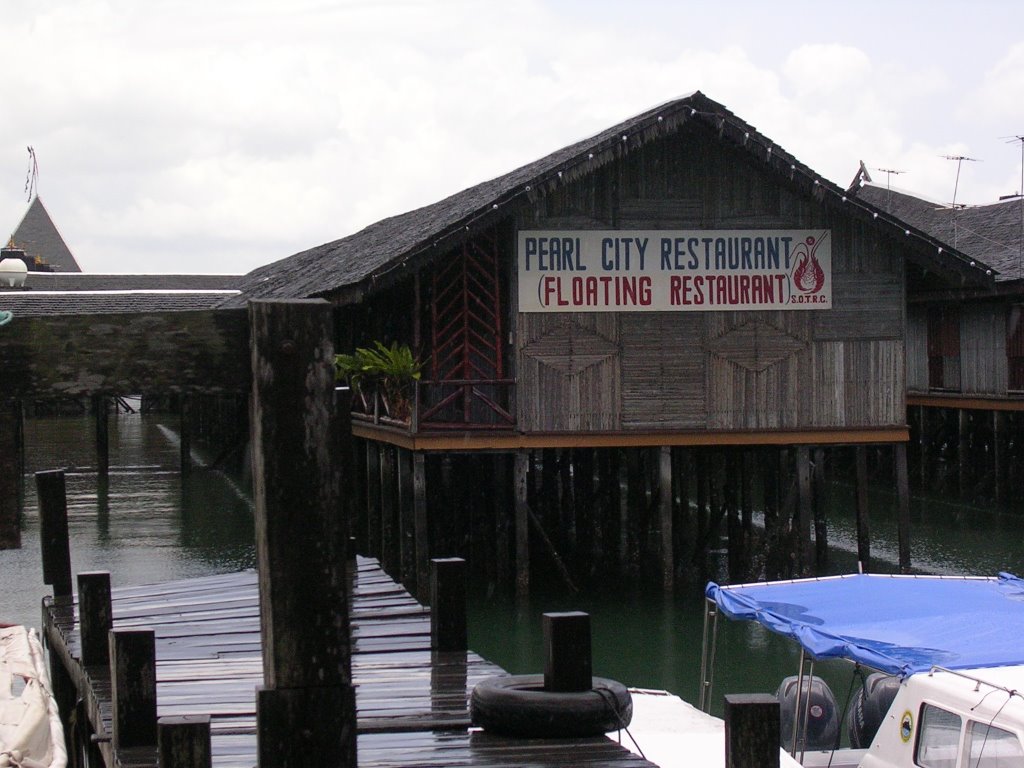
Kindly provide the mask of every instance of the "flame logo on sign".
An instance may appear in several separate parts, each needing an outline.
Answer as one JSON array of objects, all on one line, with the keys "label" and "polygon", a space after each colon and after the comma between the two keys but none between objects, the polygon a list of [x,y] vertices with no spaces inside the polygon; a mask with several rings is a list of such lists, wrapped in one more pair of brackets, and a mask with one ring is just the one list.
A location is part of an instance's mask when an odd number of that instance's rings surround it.
[{"label": "flame logo on sign", "polygon": [[792,276],[793,283],[799,291],[805,294],[816,294],[823,288],[825,280],[825,273],[817,259],[816,252],[822,240],[809,236],[805,241],[796,245],[793,251],[795,264]]}]

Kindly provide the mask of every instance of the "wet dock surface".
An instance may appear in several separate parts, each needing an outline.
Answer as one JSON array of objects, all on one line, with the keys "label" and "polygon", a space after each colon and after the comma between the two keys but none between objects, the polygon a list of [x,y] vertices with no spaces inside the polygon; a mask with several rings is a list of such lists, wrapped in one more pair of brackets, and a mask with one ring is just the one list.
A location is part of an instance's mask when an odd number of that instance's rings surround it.
[{"label": "wet dock surface", "polygon": [[[356,691],[359,766],[561,766],[585,764],[596,766],[651,766],[609,739],[511,739],[470,729],[467,700],[477,681],[504,671],[472,652],[440,653],[431,652],[430,613],[382,570],[376,560],[359,557],[353,573],[351,602],[352,676]],[[114,629],[152,628],[156,643],[157,716],[210,715],[212,764],[220,768],[251,768],[257,761],[256,688],[263,683],[257,574],[254,570],[143,586],[112,587]],[[97,743],[108,747],[111,731],[110,674],[106,667],[81,667],[76,609],[64,601],[53,601],[46,609],[46,632],[51,651],[68,670],[86,706]],[[155,750],[135,749],[117,756],[122,765],[155,766]]]}]

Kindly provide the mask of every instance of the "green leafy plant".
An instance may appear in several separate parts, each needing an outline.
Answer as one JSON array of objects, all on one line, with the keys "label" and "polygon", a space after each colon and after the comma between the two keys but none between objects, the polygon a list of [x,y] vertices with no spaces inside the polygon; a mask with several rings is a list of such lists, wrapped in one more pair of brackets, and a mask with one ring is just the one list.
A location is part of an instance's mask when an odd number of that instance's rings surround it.
[{"label": "green leafy plant", "polygon": [[375,340],[372,348],[360,347],[350,354],[339,354],[335,356],[335,378],[347,382],[352,388],[365,393],[374,387],[380,388],[388,415],[401,420],[408,420],[411,410],[410,389],[413,383],[421,378],[422,363],[417,360],[408,345],[400,345],[395,341],[389,346]]}]

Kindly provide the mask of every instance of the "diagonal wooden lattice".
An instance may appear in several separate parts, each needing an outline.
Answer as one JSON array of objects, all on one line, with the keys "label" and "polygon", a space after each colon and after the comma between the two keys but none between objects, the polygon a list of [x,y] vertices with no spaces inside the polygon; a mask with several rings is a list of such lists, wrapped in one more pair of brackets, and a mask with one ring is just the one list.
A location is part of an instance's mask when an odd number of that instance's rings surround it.
[{"label": "diagonal wooden lattice", "polygon": [[497,249],[494,241],[482,241],[478,239],[465,244],[451,259],[438,265],[433,272],[432,333],[432,376],[436,381],[501,379],[505,375],[502,348],[502,324]]},{"label": "diagonal wooden lattice", "polygon": [[568,375],[575,375],[588,368],[612,357],[619,352],[615,343],[592,331],[566,321],[525,346],[523,350],[524,355],[537,360],[544,365]]},{"label": "diagonal wooden lattice", "polygon": [[773,326],[759,322],[749,321],[708,342],[707,349],[719,357],[741,367],[751,371],[759,372],[773,366],[806,348],[807,343]]}]

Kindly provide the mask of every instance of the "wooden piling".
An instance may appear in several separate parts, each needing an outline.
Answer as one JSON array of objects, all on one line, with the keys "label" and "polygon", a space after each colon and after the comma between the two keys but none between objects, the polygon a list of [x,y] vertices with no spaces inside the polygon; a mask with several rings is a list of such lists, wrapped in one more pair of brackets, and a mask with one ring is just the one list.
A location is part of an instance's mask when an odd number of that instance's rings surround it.
[{"label": "wooden piling", "polygon": [[590,618],[586,612],[572,612],[544,613],[542,619],[545,652],[544,675],[544,689],[553,692],[577,692],[590,690],[592,686],[592,652]]},{"label": "wooden piling", "polygon": [[415,558],[415,508],[412,452],[401,448],[396,448],[398,487],[398,527],[399,581],[413,594],[417,593],[417,574]]},{"label": "wooden piling", "polygon": [[1005,434],[1005,413],[994,409],[992,413],[993,453],[992,465],[993,477],[993,491],[996,504],[1001,510],[1004,508],[1007,497],[1005,462],[1006,445]]},{"label": "wooden piling", "polygon": [[969,474],[970,452],[969,448],[970,424],[968,411],[960,408],[957,412],[957,456],[958,478],[958,492],[961,500],[966,501],[969,488]]},{"label": "wooden piling", "polygon": [[72,581],[64,472],[60,470],[36,472],[37,491],[40,519],[40,541],[44,584],[52,585],[54,597],[70,596],[72,592]]},{"label": "wooden piling", "polygon": [[21,406],[19,401],[0,401],[0,550],[21,548],[20,516],[21,510],[19,487],[21,483],[22,469],[20,458],[22,449],[19,426]]},{"label": "wooden piling", "polygon": [[515,518],[515,536],[516,598],[524,601],[529,596],[529,530],[528,481],[529,455],[526,451],[517,451],[515,455],[514,470]]},{"label": "wooden piling", "polygon": [[862,571],[866,573],[870,572],[870,537],[868,491],[868,475],[866,447],[862,445],[855,447],[856,504],[856,518],[858,562]]},{"label": "wooden piling", "polygon": [[895,472],[897,489],[897,517],[899,560],[900,573],[909,573],[911,566],[910,533],[910,501],[906,443],[894,443]]},{"label": "wooden piling", "polygon": [[108,635],[112,627],[111,586],[110,573],[105,571],[92,571],[77,574],[80,636],[81,644],[81,662],[84,666],[103,665],[109,664],[109,642]]},{"label": "wooden piling", "polygon": [[659,454],[659,494],[658,498],[660,543],[661,547],[661,564],[662,586],[666,592],[672,591],[674,584],[674,545],[673,528],[672,459],[671,446],[661,446]]},{"label": "wooden piling", "polygon": [[825,450],[821,447],[815,447],[813,454],[812,481],[813,507],[813,521],[815,536],[815,559],[816,573],[825,573],[828,568],[828,543],[827,528],[828,486],[826,482],[825,461]]},{"label": "wooden piling", "polygon": [[331,305],[319,300],[255,301],[249,303],[253,379],[251,426],[264,685],[257,695],[258,764],[286,768],[308,765],[312,755],[324,765],[356,766],[355,697],[351,682],[345,527],[338,519],[338,486],[336,435]]},{"label": "wooden piling", "polygon": [[780,764],[780,706],[776,697],[768,694],[727,694],[725,698],[725,768],[777,768]]},{"label": "wooden piling", "polygon": [[417,451],[413,453],[413,517],[417,598],[424,603],[429,597],[430,568],[429,563],[429,532],[427,512],[426,457],[423,452]]},{"label": "wooden piling", "polygon": [[157,715],[155,637],[152,630],[142,629],[138,630],[114,629],[109,632],[109,648],[112,715],[112,741],[115,752],[128,748],[157,746]]},{"label": "wooden piling", "polygon": [[379,443],[367,440],[366,445],[366,478],[367,552],[372,556],[382,559],[381,518],[381,447]]},{"label": "wooden piling", "polygon": [[180,454],[180,470],[182,479],[188,478],[193,467],[191,454],[193,411],[193,397],[189,394],[185,393],[180,396],[179,430],[180,440],[179,444]]},{"label": "wooden piling", "polygon": [[158,720],[158,768],[210,768],[212,764],[210,720],[209,715],[186,715],[175,717],[163,717]]},{"label": "wooden piling", "polygon": [[810,458],[808,446],[799,446],[796,450],[796,459],[798,494],[797,530],[798,534],[798,572],[802,575],[808,575],[811,570],[811,539],[812,505]]},{"label": "wooden piling", "polygon": [[98,479],[101,484],[106,485],[109,481],[109,401],[106,395],[92,395],[92,400],[95,422],[97,473]]},{"label": "wooden piling", "polygon": [[467,574],[466,561],[461,558],[436,558],[431,560],[430,596],[431,616],[431,649],[440,652],[456,652],[468,650],[467,619]]},{"label": "wooden piling", "polygon": [[381,448],[380,487],[381,513],[381,562],[386,572],[399,580],[399,558],[397,487],[397,476],[396,447],[384,443]]},{"label": "wooden piling", "polygon": [[727,543],[727,553],[728,573],[730,582],[736,583],[742,580],[742,565],[743,553],[742,530],[740,523],[740,518],[738,493],[739,487],[736,458],[737,454],[736,449],[728,448],[725,451],[725,481],[723,485],[723,497],[725,508]]}]

